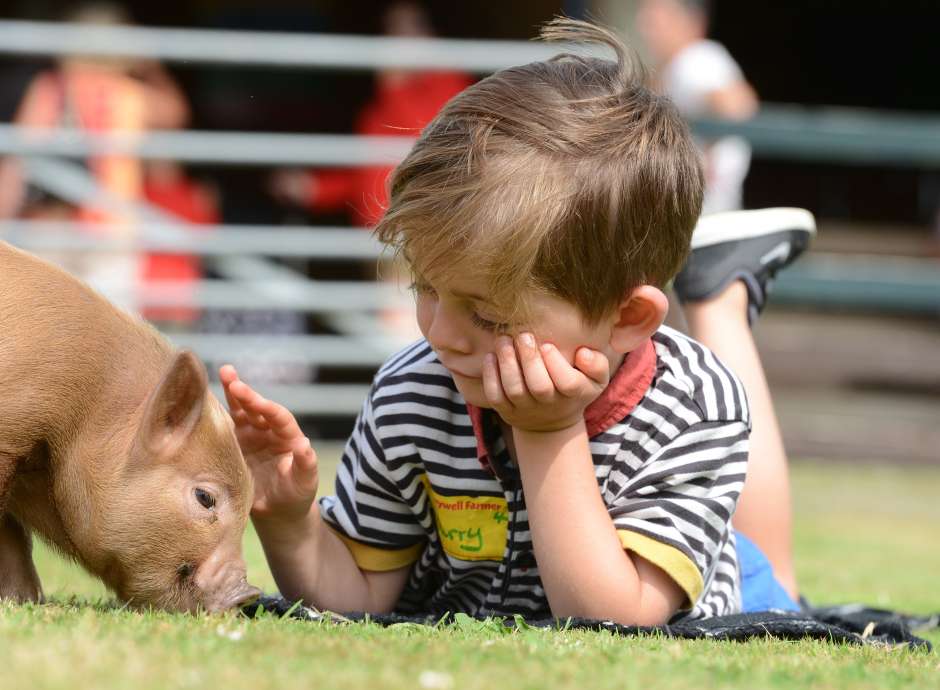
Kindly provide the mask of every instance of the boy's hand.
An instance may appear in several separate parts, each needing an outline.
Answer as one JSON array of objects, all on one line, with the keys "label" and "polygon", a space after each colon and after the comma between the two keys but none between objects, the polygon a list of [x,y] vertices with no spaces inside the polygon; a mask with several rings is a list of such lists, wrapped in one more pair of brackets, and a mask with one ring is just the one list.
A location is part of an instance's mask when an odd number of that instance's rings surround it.
[{"label": "boy's hand", "polygon": [[301,520],[306,517],[315,498],[318,485],[317,457],[309,441],[303,434],[295,418],[285,407],[264,398],[238,378],[236,370],[230,364],[220,368],[220,376],[235,427],[236,438],[254,478],[255,487],[252,516],[256,518],[289,521]]},{"label": "boy's hand", "polygon": [[514,340],[508,336],[500,336],[495,352],[486,356],[483,367],[483,389],[488,401],[506,423],[515,428],[528,431],[543,432],[556,431],[570,427],[582,421],[584,409],[606,388],[610,376],[608,359],[602,353],[582,346],[575,352],[574,365],[569,363],[554,345],[545,342],[539,347],[531,333],[521,333]]}]

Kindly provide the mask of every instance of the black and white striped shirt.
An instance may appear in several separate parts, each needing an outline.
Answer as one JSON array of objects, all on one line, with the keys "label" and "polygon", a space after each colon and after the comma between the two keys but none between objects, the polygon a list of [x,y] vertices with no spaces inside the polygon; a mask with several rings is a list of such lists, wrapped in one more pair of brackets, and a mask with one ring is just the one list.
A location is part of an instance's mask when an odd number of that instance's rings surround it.
[{"label": "black and white striped shirt", "polygon": [[[336,482],[336,495],[320,499],[322,517],[346,544],[362,569],[383,571],[413,565],[410,576],[396,611],[440,614],[447,611],[489,615],[551,616],[538,572],[520,479],[492,413],[469,409],[449,374],[423,339],[392,357],[378,372],[346,447]],[[631,550],[665,570],[687,594],[688,601],[676,618],[697,618],[741,611],[740,581],[731,518],[744,482],[748,445],[749,417],[744,391],[738,379],[702,345],[664,326],[646,347],[629,354],[602,397],[587,409],[586,418],[598,487],[625,549]]]}]

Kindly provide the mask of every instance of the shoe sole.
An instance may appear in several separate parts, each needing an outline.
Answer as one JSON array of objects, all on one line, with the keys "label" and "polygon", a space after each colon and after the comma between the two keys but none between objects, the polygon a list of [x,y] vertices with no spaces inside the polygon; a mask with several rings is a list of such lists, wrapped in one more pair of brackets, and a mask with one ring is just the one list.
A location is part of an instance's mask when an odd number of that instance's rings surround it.
[{"label": "shoe sole", "polygon": [[806,209],[787,207],[754,210],[722,212],[701,217],[696,225],[691,242],[691,249],[696,249],[725,242],[747,239],[784,231],[804,231],[811,235],[816,233],[815,217]]}]

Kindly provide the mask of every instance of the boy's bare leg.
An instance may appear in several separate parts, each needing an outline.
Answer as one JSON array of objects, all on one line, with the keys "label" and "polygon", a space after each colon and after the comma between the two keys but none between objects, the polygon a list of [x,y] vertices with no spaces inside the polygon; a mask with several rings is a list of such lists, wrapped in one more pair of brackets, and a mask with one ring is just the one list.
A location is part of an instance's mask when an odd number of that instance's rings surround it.
[{"label": "boy's bare leg", "polygon": [[795,601],[799,594],[793,565],[791,503],[787,459],[780,430],[762,365],[747,318],[748,294],[744,282],[735,281],[713,299],[685,303],[683,309],[690,335],[710,349],[739,376],[747,392],[752,420],[747,478],[733,521],[734,527],[749,537],[767,556],[779,581]]}]

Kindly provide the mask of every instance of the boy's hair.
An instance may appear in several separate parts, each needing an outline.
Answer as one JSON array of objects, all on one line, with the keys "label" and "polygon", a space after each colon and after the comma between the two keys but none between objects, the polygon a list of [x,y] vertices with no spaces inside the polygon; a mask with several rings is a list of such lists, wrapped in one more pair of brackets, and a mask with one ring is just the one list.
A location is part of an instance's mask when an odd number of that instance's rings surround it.
[{"label": "boy's hair", "polygon": [[598,42],[613,48],[617,61],[570,54],[499,71],[453,97],[423,132],[412,150],[391,176],[390,205],[376,229],[378,239],[402,253],[415,273],[429,280],[452,277],[458,271],[485,279],[491,299],[508,319],[526,319],[530,314],[520,296],[531,290],[544,291],[576,305],[587,323],[594,324],[618,305],[627,294],[642,283],[663,287],[680,268],[688,252],[692,231],[701,210],[703,177],[699,156],[688,129],[670,101],[645,87],[646,71],[612,32],[588,22],[559,18],[542,27],[542,39]]}]

